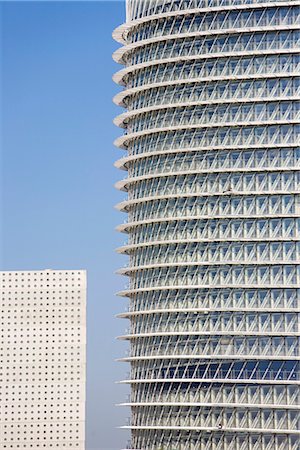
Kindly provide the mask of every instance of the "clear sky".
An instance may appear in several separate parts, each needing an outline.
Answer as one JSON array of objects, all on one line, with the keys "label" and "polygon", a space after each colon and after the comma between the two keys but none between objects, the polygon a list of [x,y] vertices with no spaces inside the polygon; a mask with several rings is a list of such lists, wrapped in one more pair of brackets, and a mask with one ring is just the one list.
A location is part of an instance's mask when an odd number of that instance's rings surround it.
[{"label": "clear sky", "polygon": [[110,78],[119,67],[111,59],[112,53],[119,45],[111,39],[112,30],[124,20],[124,4],[118,1],[104,2],[1,2],[2,53],[1,64],[2,98],[1,102],[2,124],[1,161],[1,270],[66,269],[88,269],[88,371],[87,394],[87,450],[121,449],[126,446],[127,434],[116,426],[124,424],[129,411],[114,407],[116,403],[126,400],[127,389],[114,383],[124,377],[129,368],[123,363],[116,363],[115,359],[125,352],[125,346],[114,339],[128,327],[126,321],[114,319],[114,314],[125,310],[126,300],[115,296],[115,292],[124,287],[127,280],[113,273],[127,261],[113,251],[127,239],[115,231],[115,226],[126,218],[115,210],[114,205],[125,197],[112,187],[118,179],[127,175],[113,167],[113,162],[123,154],[113,146],[113,139],[122,133],[112,124],[112,120],[121,110],[112,104],[112,97],[119,89]]}]

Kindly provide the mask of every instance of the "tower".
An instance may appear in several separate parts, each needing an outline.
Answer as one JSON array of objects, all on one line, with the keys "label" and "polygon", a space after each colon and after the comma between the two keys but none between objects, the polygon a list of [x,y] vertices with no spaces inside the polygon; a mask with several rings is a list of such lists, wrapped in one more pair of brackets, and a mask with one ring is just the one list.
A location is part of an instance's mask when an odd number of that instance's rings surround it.
[{"label": "tower", "polygon": [[116,166],[128,172],[127,177],[118,183],[118,188],[128,193],[128,199],[118,206],[129,218],[118,229],[128,235],[128,242],[119,252],[129,255],[129,266],[119,271],[129,277],[129,287],[119,294],[129,298],[129,310],[119,316],[130,319],[130,331],[122,338],[130,340],[130,354],[123,359],[130,362],[131,406],[131,449],[142,450],[298,450],[300,445],[299,422],[299,307],[300,289],[299,89],[299,1],[211,0],[128,0],[127,5],[127,21],[114,32],[115,39],[123,45],[114,55],[115,60],[125,66],[113,78],[125,88],[115,96],[115,102],[128,110],[116,118],[115,123],[126,130],[115,144],[126,152]]}]

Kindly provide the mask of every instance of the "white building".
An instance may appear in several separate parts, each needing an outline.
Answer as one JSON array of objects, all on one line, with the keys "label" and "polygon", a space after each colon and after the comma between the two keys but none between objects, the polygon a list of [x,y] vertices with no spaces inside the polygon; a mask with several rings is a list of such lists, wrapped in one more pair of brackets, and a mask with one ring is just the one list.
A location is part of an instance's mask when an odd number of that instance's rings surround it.
[{"label": "white building", "polygon": [[129,216],[118,229],[128,235],[128,241],[119,251],[129,256],[129,264],[120,271],[129,278],[128,288],[119,294],[128,298],[129,308],[121,316],[130,321],[129,331],[122,338],[130,341],[130,352],[123,360],[130,363],[132,369],[126,382],[131,385],[131,420],[126,427],[131,430],[131,450],[300,450],[299,406],[300,386],[299,359],[300,245],[300,161],[299,134],[300,2],[294,0],[127,0],[127,21],[115,30],[114,37],[123,46],[114,53],[114,59],[124,66],[113,77],[123,88],[113,100],[125,110],[114,121],[124,132],[115,143],[124,152],[116,165],[127,173],[117,187],[129,194],[118,208]]},{"label": "white building", "polygon": [[81,270],[45,270],[36,271],[0,272],[1,287],[0,308],[0,450],[7,450],[85,450],[85,401],[86,357],[86,272]]}]

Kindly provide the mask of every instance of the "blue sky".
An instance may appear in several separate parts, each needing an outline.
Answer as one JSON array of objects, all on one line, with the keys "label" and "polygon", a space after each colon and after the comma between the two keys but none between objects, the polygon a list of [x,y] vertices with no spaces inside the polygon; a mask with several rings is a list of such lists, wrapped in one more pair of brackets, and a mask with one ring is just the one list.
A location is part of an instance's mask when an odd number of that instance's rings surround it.
[{"label": "blue sky", "polygon": [[124,353],[124,345],[115,340],[115,336],[122,334],[127,325],[125,321],[115,319],[113,315],[125,309],[126,300],[115,296],[115,292],[124,287],[126,280],[113,273],[126,262],[113,250],[125,241],[126,236],[117,234],[114,227],[125,219],[113,206],[125,197],[113,188],[114,182],[127,174],[113,168],[113,162],[123,154],[111,143],[121,132],[112,123],[112,118],[121,111],[112,102],[112,97],[119,89],[110,79],[118,67],[111,59],[112,53],[119,45],[111,39],[112,30],[124,20],[124,5],[118,1],[108,2],[1,2],[2,40],[1,76],[2,88],[1,203],[2,221],[0,262],[1,270],[62,269],[84,268],[88,270],[88,366],[87,405],[87,449],[107,450],[124,448],[127,437],[126,432],[118,430],[117,426],[124,423],[128,413],[125,409],[115,407],[115,403],[125,400],[127,389],[114,383],[125,377],[128,367],[113,360]]}]

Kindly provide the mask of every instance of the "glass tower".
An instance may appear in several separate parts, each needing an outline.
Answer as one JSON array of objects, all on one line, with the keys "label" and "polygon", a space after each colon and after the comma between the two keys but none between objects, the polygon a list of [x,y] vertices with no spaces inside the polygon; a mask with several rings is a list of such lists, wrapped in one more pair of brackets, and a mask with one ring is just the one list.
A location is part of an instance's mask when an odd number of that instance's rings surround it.
[{"label": "glass tower", "polygon": [[125,88],[115,96],[115,102],[127,110],[114,120],[125,131],[115,144],[127,152],[115,165],[128,172],[127,177],[118,183],[118,188],[126,192],[128,198],[117,206],[129,216],[118,229],[128,235],[128,241],[119,251],[129,256],[129,265],[119,272],[129,277],[129,287],[119,294],[129,298],[129,311],[119,315],[130,320],[128,335],[120,337],[130,341],[130,353],[122,360],[130,362],[130,395],[131,419],[127,426],[131,431],[130,449],[139,450],[300,450],[299,405],[300,204],[299,91],[299,1],[243,0],[127,0],[127,22],[115,30],[114,38],[124,45],[114,53],[114,59],[125,66],[113,78]]}]

